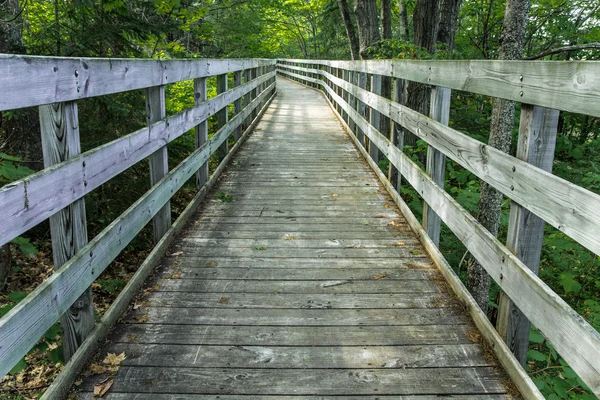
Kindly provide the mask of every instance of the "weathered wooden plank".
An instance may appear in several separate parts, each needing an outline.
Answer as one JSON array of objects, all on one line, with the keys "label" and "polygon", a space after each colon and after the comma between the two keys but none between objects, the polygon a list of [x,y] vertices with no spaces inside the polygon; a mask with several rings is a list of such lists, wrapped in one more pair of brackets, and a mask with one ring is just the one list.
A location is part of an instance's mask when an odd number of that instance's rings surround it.
[{"label": "weathered wooden plank", "polygon": [[133,165],[142,160],[163,146],[165,142],[170,142],[196,126],[225,105],[234,99],[254,89],[261,79],[231,90],[206,102],[156,123],[150,128],[144,128],[82,154],[62,163],[0,188],[0,217],[3,222],[3,228],[0,232],[0,245],[4,244],[36,225]]},{"label": "weathered wooden plank", "polygon": [[416,238],[400,240],[392,237],[388,239],[373,240],[357,239],[350,240],[331,238],[323,240],[315,239],[301,239],[293,237],[273,239],[258,238],[254,239],[216,239],[212,238],[208,239],[194,237],[191,235],[184,238],[180,241],[181,246],[196,247],[243,248],[265,247],[266,248],[294,248],[315,249],[334,248],[338,249],[351,248],[378,249],[394,248],[399,247],[413,249],[421,248],[420,243]]},{"label": "weathered wooden plank", "polygon": [[385,293],[389,294],[398,293],[438,293],[439,289],[433,281],[420,280],[404,281],[393,281],[383,278],[378,280],[364,281],[353,281],[348,279],[340,280],[331,280],[317,281],[313,280],[301,281],[274,280],[264,281],[247,279],[242,281],[233,279],[234,280],[166,279],[158,279],[157,283],[161,291],[188,292],[221,293],[225,291],[240,293],[265,293],[298,294],[355,293]]},{"label": "weathered wooden plank", "polygon": [[117,354],[125,352],[134,356],[127,357],[121,365],[124,366],[202,368],[219,368],[226,364],[230,368],[263,368],[268,369],[291,368],[321,368],[326,365],[330,368],[374,368],[383,369],[465,367],[480,367],[491,366],[490,362],[484,359],[482,348],[475,344],[465,345],[387,346],[364,346],[359,349],[344,347],[333,347],[235,346],[203,346],[198,354],[198,347],[193,345],[147,345],[118,343],[107,346],[106,351]]},{"label": "weathered wooden plank", "polygon": [[[340,231],[340,226],[333,224],[321,224],[317,223],[309,224],[296,223],[292,221],[288,224],[272,223],[240,224],[229,221],[225,222],[205,223],[199,226],[202,230],[209,231],[227,232],[236,231],[243,231],[264,232],[264,231],[288,233],[299,232],[311,233],[316,232],[324,232],[333,233],[329,235],[335,239],[339,236],[334,234]],[[382,232],[386,232],[392,235],[398,233],[397,228],[389,225],[381,226],[376,226],[371,224],[367,225],[363,224],[347,225],[343,226],[345,232],[351,232],[353,237],[355,233],[361,237],[363,234],[377,231]],[[408,226],[400,229],[409,230]],[[344,237],[340,233],[339,238]]]},{"label": "weathered wooden plank", "polygon": [[[151,128],[153,124],[166,118],[166,107],[164,86],[157,86],[146,89],[146,118],[148,126]],[[159,182],[168,172],[168,155],[166,143],[165,145],[153,153],[149,157],[150,181],[150,185],[153,186]],[[153,218],[152,221],[154,244],[158,243],[164,234],[169,230],[172,220],[170,202],[168,201]]]},{"label": "weathered wooden plank", "polygon": [[184,295],[178,292],[168,292],[156,291],[144,299],[144,306],[171,308],[227,308],[244,309],[253,308],[268,309],[273,308],[294,309],[361,309],[372,308],[383,309],[390,308],[394,309],[407,308],[421,309],[435,307],[442,308],[452,304],[445,295],[431,293],[373,294],[301,294],[246,293],[233,293],[229,292],[217,293],[206,293],[188,292]]},{"label": "weathered wooden plank", "polygon": [[[450,394],[505,393],[506,389],[499,380],[500,376],[494,368],[488,367],[412,369],[281,369],[275,371],[264,369],[245,369],[183,368],[121,367],[124,379],[115,381],[111,388],[114,393],[129,391],[143,393],[205,393],[218,394],[224,392],[235,394],[287,395],[294,394],[345,395],[372,394],[375,390],[378,395],[421,394],[432,394],[445,393]],[[84,390],[91,390],[92,381],[86,381],[83,386]]]},{"label": "weathered wooden plank", "polygon": [[54,323],[99,275],[127,244],[149,221],[156,212],[163,207],[169,199],[208,159],[235,128],[271,90],[267,89],[248,107],[240,114],[231,120],[229,124],[214,135],[202,148],[198,149],[165,176],[160,183],[153,187],[118,218],[85,246],[57,272],[47,279],[36,289],[0,320],[0,375],[4,376]]},{"label": "weathered wooden plank", "polygon": [[[207,91],[206,78],[198,78],[194,80],[194,99],[195,105],[201,104],[207,100]],[[200,148],[208,139],[208,125],[207,120],[204,120],[195,127],[195,140],[196,148]],[[208,167],[208,162],[202,165],[196,174],[196,186],[198,190],[208,181],[209,173]]]},{"label": "weathered wooden plank", "polygon": [[[362,127],[370,138],[380,145],[380,149],[425,200],[436,212],[492,277],[526,315],[546,336],[571,366],[594,392],[600,392],[600,366],[597,362],[600,357],[600,334],[544,283],[490,233],[485,229],[447,193],[440,188],[405,155],[392,145],[388,139],[372,128],[364,118],[354,113],[355,122]],[[333,91],[329,89],[335,101],[341,102],[342,99],[333,95]]]},{"label": "weathered wooden plank", "polygon": [[[204,395],[182,394],[177,393],[175,397],[179,400],[236,400],[240,399],[251,400],[272,400],[274,396],[248,395],[226,395],[222,394],[216,395]],[[102,397],[107,400],[172,400],[174,394],[136,393],[112,393],[110,392]],[[479,394],[477,395],[452,395],[451,399],[458,400],[511,400],[514,398],[509,394]],[[438,395],[404,395],[402,396],[386,396],[386,400],[440,400]],[[324,396],[299,396],[295,395],[291,396],[284,396],[278,395],[276,399],[283,400],[323,400]],[[343,398],[347,400],[381,400],[381,396],[354,396],[350,395]],[[96,399],[91,392],[82,392],[77,394],[77,400],[89,400]]]},{"label": "weathered wooden plank", "polygon": [[[0,86],[5,94],[0,101],[0,110],[6,110],[74,100],[91,97],[168,84],[179,81],[211,76],[258,66],[275,64],[276,60],[247,59],[231,60],[209,59],[164,60],[79,58],[47,57],[0,54]],[[23,82],[30,82],[35,78],[35,84],[24,85]]]},{"label": "weathered wooden plank", "polygon": [[115,335],[111,338],[113,342],[132,343],[131,337],[135,338],[135,343],[160,344],[229,345],[233,343],[243,346],[309,346],[314,345],[315,338],[319,338],[318,346],[362,346],[367,345],[376,346],[468,344],[473,342],[468,339],[468,334],[473,328],[468,325],[423,325],[395,326],[391,329],[372,329],[360,326],[347,326],[343,328],[327,326],[241,326],[225,329],[221,326],[191,325],[133,324],[126,326],[122,325],[116,328]]},{"label": "weathered wooden plank", "polygon": [[[451,96],[450,89],[438,87],[433,87],[431,92],[430,111],[430,117],[435,120],[447,126],[449,121],[450,104]],[[437,185],[444,189],[444,180],[446,163],[446,159],[445,155],[433,147],[428,145],[426,164],[426,171]],[[437,214],[424,202],[423,217],[423,226],[434,244],[439,245],[439,240],[441,228],[441,220]]]},{"label": "weathered wooden plank", "polygon": [[[556,62],[552,61],[530,61],[454,60],[450,61],[434,60],[421,61],[407,60],[398,61],[382,60],[356,61],[294,60],[298,63],[307,63],[354,70],[355,72],[377,74],[495,97],[567,111],[596,116],[600,116],[600,112],[594,105],[598,100],[598,89],[600,72],[600,64],[587,61]],[[286,65],[289,69],[319,72],[326,72],[307,68],[290,66]]]},{"label": "weathered wooden plank", "polygon": [[[551,110],[536,106],[532,106],[523,104],[521,110],[521,120],[517,152],[516,156],[520,159],[551,173],[555,147],[559,114],[558,110]],[[526,209],[512,201],[511,206],[507,239],[507,248],[513,252],[522,262],[536,274],[538,273],[544,234],[544,221]],[[526,362],[529,343],[530,323],[504,292],[500,292],[499,309],[497,324],[498,331],[523,366]]]},{"label": "weathered wooden plank", "polygon": [[[170,256],[170,260],[165,263],[170,266],[176,262],[183,266],[197,262],[198,268],[213,268],[205,265],[210,262],[215,263],[217,268],[284,268],[293,266],[295,269],[304,268],[332,269],[342,268],[364,268],[368,269],[379,268],[393,268],[399,270],[410,268],[414,268],[428,271],[432,266],[430,261],[426,258],[418,259],[414,258],[374,259],[369,257],[345,259],[341,258],[324,260],[320,259],[291,258],[271,259],[267,259],[252,257],[231,258],[226,256],[216,257],[189,257],[177,258],[177,256]],[[257,233],[262,236],[264,233]]]},{"label": "weathered wooden plank", "polygon": [[[39,108],[41,134],[44,165],[47,168],[76,156],[81,152],[78,112],[76,102],[69,102],[43,106]],[[57,213],[50,218],[50,225],[52,244],[52,253],[55,270],[58,270],[88,242],[85,203],[84,199],[80,199]],[[63,352],[65,361],[69,360],[94,327],[94,313],[91,286],[60,316],[62,332]]]},{"label": "weathered wooden plank", "polygon": [[[531,211],[547,222],[574,239],[593,252],[600,255],[600,234],[597,228],[600,224],[600,195],[594,193],[491,147],[405,107],[357,87],[347,87],[353,94],[407,128],[434,147],[497,189],[505,195]],[[345,83],[332,76],[328,76],[335,84],[344,85]]]}]

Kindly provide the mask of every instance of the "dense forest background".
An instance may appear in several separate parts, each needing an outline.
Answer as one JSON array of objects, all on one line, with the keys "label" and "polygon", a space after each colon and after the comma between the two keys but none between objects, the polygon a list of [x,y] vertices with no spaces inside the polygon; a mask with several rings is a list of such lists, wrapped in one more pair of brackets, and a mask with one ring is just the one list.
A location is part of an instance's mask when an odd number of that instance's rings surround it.
[{"label": "dense forest background", "polygon": [[[79,57],[192,58],[236,58],[247,57],[336,59],[500,59],[597,60],[600,56],[600,2],[587,0],[508,0],[484,0],[137,0],[0,0],[0,53]],[[539,276],[595,327],[600,330],[600,259],[552,227],[546,226]],[[5,314],[53,270],[48,225],[43,224],[0,249],[0,316]],[[561,112],[553,173],[600,194],[600,119]],[[453,91],[450,125],[470,136],[514,154],[520,107],[483,96]],[[145,126],[144,92],[133,92],[79,101],[83,152]],[[0,186],[43,168],[37,109],[25,109],[0,113]],[[62,366],[60,327],[58,323],[0,384],[0,398],[38,398]],[[595,398],[541,334],[532,326],[526,368],[547,399]],[[147,164],[143,161],[86,197],[90,238],[97,234],[150,187]],[[446,188],[467,210],[489,222],[486,226],[505,240],[510,202],[487,189],[474,175],[448,160],[446,172]],[[93,286],[96,315],[100,317],[152,247],[151,229],[145,229]],[[494,321],[499,289],[478,274],[476,261],[470,259],[461,243],[445,227],[442,232],[442,251],[456,271],[480,297],[480,303]],[[171,115],[193,105],[192,82],[183,82],[167,86],[167,113]],[[190,133],[169,144],[170,164],[175,165],[194,149],[194,139]],[[427,113],[427,87],[409,86],[409,106]],[[175,217],[195,193],[192,183],[184,187],[172,202]],[[422,200],[408,187],[402,187],[402,195],[418,217],[422,212]],[[423,141],[408,140],[405,150],[421,163],[427,147]],[[216,94],[215,80],[209,80],[209,98]],[[387,170],[387,159],[380,160],[381,169]],[[210,132],[215,132],[215,121],[209,120]]]}]

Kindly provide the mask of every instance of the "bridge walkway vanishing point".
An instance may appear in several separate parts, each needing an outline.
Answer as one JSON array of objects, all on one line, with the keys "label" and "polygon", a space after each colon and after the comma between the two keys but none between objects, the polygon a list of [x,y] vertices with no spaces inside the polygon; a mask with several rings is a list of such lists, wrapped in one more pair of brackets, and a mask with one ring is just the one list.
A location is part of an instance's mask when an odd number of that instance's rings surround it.
[{"label": "bridge walkway vanishing point", "polygon": [[[278,94],[251,136],[236,155],[222,179],[170,251],[159,271],[117,327],[100,353],[101,359],[108,353],[127,355],[104,399],[321,399],[333,396],[346,399],[407,398],[425,400],[448,394],[460,399],[510,399],[503,370],[480,342],[480,335],[449,289],[421,244],[341,126],[322,94],[278,77]],[[79,399],[91,399],[94,385],[107,379],[102,374],[89,377],[80,386]]]}]

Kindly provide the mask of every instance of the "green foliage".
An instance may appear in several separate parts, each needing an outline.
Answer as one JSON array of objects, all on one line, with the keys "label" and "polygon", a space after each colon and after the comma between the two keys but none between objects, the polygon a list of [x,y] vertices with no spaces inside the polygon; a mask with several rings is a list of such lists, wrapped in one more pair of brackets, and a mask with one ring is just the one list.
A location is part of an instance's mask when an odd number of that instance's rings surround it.
[{"label": "green foliage", "polygon": [[222,192],[219,192],[215,197],[225,203],[231,203],[233,200],[233,196],[230,194]]},{"label": "green foliage", "polygon": [[102,290],[110,294],[118,293],[124,288],[126,284],[123,280],[117,279],[98,279],[96,282]]},{"label": "green foliage", "polygon": [[12,182],[21,179],[34,173],[35,172],[26,166],[20,165],[21,159],[18,157],[9,155],[4,153],[0,153],[0,185]]},{"label": "green foliage", "polygon": [[11,243],[13,243],[17,245],[19,249],[23,254],[27,256],[31,256],[35,255],[39,253],[39,250],[31,243],[30,239],[23,237],[19,236],[11,241]]}]

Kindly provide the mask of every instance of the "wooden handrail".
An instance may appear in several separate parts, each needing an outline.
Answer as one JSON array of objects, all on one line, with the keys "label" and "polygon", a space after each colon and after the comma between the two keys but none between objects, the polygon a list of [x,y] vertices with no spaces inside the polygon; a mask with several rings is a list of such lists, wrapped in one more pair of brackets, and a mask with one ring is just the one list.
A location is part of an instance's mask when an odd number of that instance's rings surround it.
[{"label": "wooden handrail", "polygon": [[[0,231],[0,244],[4,244],[73,203],[79,201],[88,193],[118,174],[161,149],[181,135],[197,127],[198,147],[192,154],[170,171],[163,164],[161,174],[151,188],[119,217],[69,259],[52,275],[0,320],[0,376],[4,376],[35,344],[40,338],[93,282],[147,223],[168,204],[171,197],[191,177],[198,174],[201,192],[206,193],[204,185],[208,178],[207,161],[223,143],[245,123],[254,125],[257,112],[275,93],[275,60],[177,60],[173,61],[76,59],[9,56],[0,55],[0,70],[11,74],[0,77],[1,83],[18,78],[23,71],[13,71],[16,66],[31,71],[41,68],[32,85],[40,90],[39,97],[27,88],[12,84],[3,87],[5,96],[0,102],[3,109],[45,104],[48,100],[65,102],[78,98],[107,94],[142,88],[149,88],[150,113],[149,126],[82,154],[69,154],[64,161],[0,189],[0,218],[3,222]],[[193,107],[170,117],[163,118],[163,84],[185,79],[194,79],[197,99]],[[77,76],[92,85],[82,93],[74,95],[72,81],[56,79],[50,82],[45,80],[48,65],[57,77],[64,76],[64,69],[86,63],[85,73]],[[236,86],[206,101],[206,77],[230,72],[237,74]],[[221,126],[211,138],[206,140],[206,119],[232,104],[236,105],[236,115]],[[165,220],[154,239],[163,251],[167,247],[163,239],[171,226],[170,220]],[[262,68],[261,73],[242,83],[241,79],[243,69],[256,71],[258,65]],[[77,110],[76,103],[69,102],[70,110]],[[48,98],[48,91],[52,86],[55,93]],[[81,338],[75,342],[75,350],[81,343]],[[92,332],[106,331],[105,327]],[[221,165],[215,173],[224,170]],[[232,158],[229,152],[225,159]],[[215,181],[212,177],[207,184]]]},{"label": "wooden handrail", "polygon": [[[343,118],[347,115],[357,128],[357,141],[362,147],[365,143],[358,134],[363,134],[381,151],[423,198],[428,205],[454,233],[525,315],[539,328],[582,379],[596,394],[600,394],[600,334],[542,281],[505,246],[501,243],[465,210],[437,183],[366,119],[360,109],[361,103],[386,116],[427,142],[430,146],[446,155],[523,206],[569,235],[594,252],[600,255],[600,196],[516,158],[499,151],[406,107],[367,90],[363,86],[338,77],[330,68],[358,68],[352,72],[387,73],[394,77],[415,80],[415,68],[423,63],[382,61],[364,62],[320,62],[312,60],[279,60],[278,72],[302,83],[321,87]],[[573,66],[555,62],[549,68],[537,62],[536,71],[565,71]],[[600,75],[600,64],[577,63],[579,70]],[[486,65],[509,72],[521,64],[511,64],[503,67],[495,62]],[[451,88],[455,77],[444,81],[440,77],[435,83]],[[399,65],[404,65],[409,72],[406,77],[391,73],[400,70]],[[493,87],[485,90],[497,93],[510,93],[509,89]],[[568,94],[558,95],[586,97],[571,87]],[[345,99],[344,93],[359,101],[354,105]],[[421,78],[428,74],[422,71],[420,82],[433,83]],[[321,69],[309,68],[315,64],[326,66]],[[462,64],[465,69],[474,64],[466,62]],[[550,88],[549,75],[544,86]],[[536,104],[549,105],[544,99]],[[588,86],[579,88],[585,94]],[[537,75],[541,81],[545,76]],[[461,77],[461,71],[454,71]],[[463,71],[463,75],[473,72]]]}]

